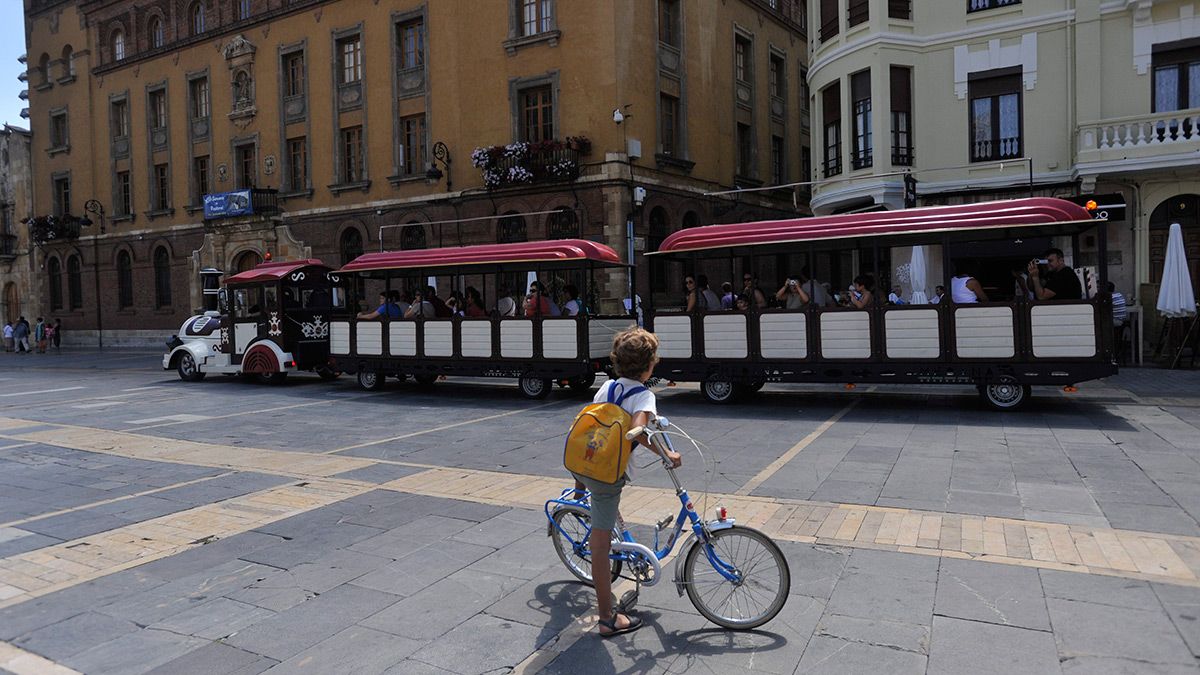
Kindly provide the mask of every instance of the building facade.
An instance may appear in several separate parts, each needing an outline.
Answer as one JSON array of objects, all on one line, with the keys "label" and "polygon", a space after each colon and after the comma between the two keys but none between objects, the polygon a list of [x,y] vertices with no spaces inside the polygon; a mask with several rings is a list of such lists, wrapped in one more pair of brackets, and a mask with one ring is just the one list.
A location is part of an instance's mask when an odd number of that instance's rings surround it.
[{"label": "building facade", "polygon": [[34,280],[42,271],[35,268],[36,255],[31,255],[29,231],[21,222],[33,215],[32,176],[30,161],[31,137],[29,131],[5,124],[0,133],[0,302],[2,306],[0,321],[16,321],[20,316],[35,317],[42,311],[39,296],[34,291]]},{"label": "building facade", "polygon": [[[899,0],[818,0],[809,6],[812,31],[810,77],[816,141],[813,179],[827,181],[815,187],[811,207],[819,214],[866,208],[903,208],[905,172],[912,171],[920,204],[956,203],[1033,195],[1097,198],[1103,204],[1126,204],[1110,213],[1108,254],[1109,276],[1132,301],[1154,307],[1169,222],[1183,222],[1195,276],[1200,257],[1200,171],[1200,85],[1200,23],[1194,2],[1151,0],[1113,0],[1083,3],[1063,0],[960,0],[916,3]],[[1075,266],[1097,264],[1094,238],[1084,236],[1075,255]]]},{"label": "building facade", "polygon": [[[725,188],[792,182],[808,172],[805,12],[796,0],[569,2],[565,0],[386,0],[26,0],[31,122],[34,132],[35,213],[88,217],[77,239],[53,240],[42,248],[46,263],[95,281],[96,293],[56,290],[48,273],[38,280],[43,298],[84,336],[100,324],[111,339],[159,338],[201,305],[200,269],[243,270],[271,252],[276,259],[316,256],[336,266],[365,250],[499,242],[582,236],[627,252],[627,221],[634,222],[633,247],[638,253],[680,227],[796,213],[790,192],[732,199],[705,195]],[[204,220],[204,196],[250,187],[263,207],[252,216]],[[597,302],[619,305],[626,283],[611,277],[592,291]],[[635,186],[646,192],[634,203]]]}]

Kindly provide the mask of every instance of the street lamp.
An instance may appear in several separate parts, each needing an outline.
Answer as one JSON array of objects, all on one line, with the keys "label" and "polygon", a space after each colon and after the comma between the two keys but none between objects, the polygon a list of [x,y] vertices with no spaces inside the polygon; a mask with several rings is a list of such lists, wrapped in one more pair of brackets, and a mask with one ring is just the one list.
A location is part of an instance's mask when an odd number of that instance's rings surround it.
[{"label": "street lamp", "polygon": [[[95,199],[90,199],[83,204],[85,211],[95,215],[98,221],[99,233],[93,233],[93,260],[95,292],[98,348],[103,349],[102,327],[103,307],[101,296],[99,248],[98,244],[99,236],[105,234],[106,230],[105,217],[105,210],[103,204]],[[81,224],[91,225],[92,221],[85,217]]]},{"label": "street lamp", "polygon": [[[438,181],[445,175],[446,179],[446,186],[448,193],[452,188],[452,182],[450,172],[451,159],[448,148],[444,142],[438,141],[433,145],[432,150],[433,161],[431,161],[429,167],[426,172],[426,179],[432,181]],[[437,166],[437,161],[441,161],[445,173]]]}]

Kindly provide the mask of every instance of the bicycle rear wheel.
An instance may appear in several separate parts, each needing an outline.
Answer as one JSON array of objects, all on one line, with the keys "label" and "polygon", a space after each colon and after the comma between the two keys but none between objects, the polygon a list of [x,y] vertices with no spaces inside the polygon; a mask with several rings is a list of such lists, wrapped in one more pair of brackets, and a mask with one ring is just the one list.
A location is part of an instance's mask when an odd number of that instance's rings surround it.
[{"label": "bicycle rear wheel", "polygon": [[[590,550],[587,549],[591,530],[590,512],[585,509],[570,507],[561,507],[552,514],[554,525],[551,532],[556,552],[569,571],[581,581],[589,585],[593,584]],[[611,575],[614,582],[619,576],[622,566],[621,560],[611,560]],[[585,555],[581,554],[575,544],[581,544],[580,548],[589,552]]]},{"label": "bicycle rear wheel", "polygon": [[732,569],[738,581],[730,581],[718,572],[706,554],[706,543],[697,539],[686,553],[683,578],[690,601],[705,618],[722,627],[734,630],[748,630],[760,626],[774,618],[785,604],[790,588],[790,571],[782,552],[776,544],[762,532],[746,527],[735,526],[712,532],[709,541],[714,559]]}]

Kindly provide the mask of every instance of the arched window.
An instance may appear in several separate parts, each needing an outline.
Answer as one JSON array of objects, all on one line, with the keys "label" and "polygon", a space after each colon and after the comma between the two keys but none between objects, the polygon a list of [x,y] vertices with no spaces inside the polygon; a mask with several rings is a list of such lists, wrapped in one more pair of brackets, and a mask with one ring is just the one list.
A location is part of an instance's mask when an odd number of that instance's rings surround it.
[{"label": "arched window", "polygon": [[71,255],[67,261],[68,300],[70,309],[79,309],[83,307],[82,292],[81,263],[79,255]]},{"label": "arched window", "polygon": [[151,48],[160,48],[164,45],[165,41],[163,22],[159,17],[156,16],[151,18],[148,28],[150,43]]},{"label": "arched window", "polygon": [[697,213],[693,211],[689,211],[683,216],[682,225],[683,229],[688,229],[696,227],[700,225],[699,217]]},{"label": "arched window", "polygon": [[50,306],[52,310],[59,310],[63,309],[63,298],[61,280],[61,263],[57,257],[51,257],[47,262],[47,267],[49,283]]},{"label": "arched window", "polygon": [[507,243],[528,241],[527,230],[524,217],[518,214],[514,211],[511,211],[502,218],[500,218],[497,224],[497,243]]},{"label": "arched window", "polygon": [[50,57],[47,53],[43,53],[38,62],[38,72],[37,76],[42,84],[48,83],[50,79],[49,65]]},{"label": "arched window", "polygon": [[340,254],[342,264],[345,265],[363,254],[363,241],[361,233],[356,227],[348,227],[342,234],[340,238]]},{"label": "arched window", "polygon": [[153,259],[155,286],[155,308],[165,308],[172,306],[171,281],[171,269],[169,252],[165,246],[160,246],[155,250]]},{"label": "arched window", "polygon": [[118,253],[117,259],[118,293],[118,307],[122,309],[133,307],[133,279],[132,260],[128,251],[123,250]]},{"label": "arched window", "polygon": [[428,248],[424,226],[417,221],[410,221],[406,226],[401,229],[401,250],[416,250]]},{"label": "arched window", "polygon": [[237,256],[234,260],[234,266],[235,273],[238,273],[251,270],[262,262],[261,256],[256,251],[245,251]]},{"label": "arched window", "polygon": [[61,54],[62,64],[62,77],[65,78],[73,77],[75,74],[75,66],[73,60],[73,48],[69,44],[64,46]]},{"label": "arched window", "polygon": [[113,59],[115,61],[119,61],[124,59],[126,55],[125,35],[122,29],[117,29],[112,35],[111,44]]},{"label": "arched window", "polygon": [[193,36],[202,34],[205,30],[205,18],[203,6],[201,2],[195,2],[191,7],[188,13],[190,30]]},{"label": "arched window", "polygon": [[554,213],[548,215],[547,222],[547,239],[563,239],[578,238],[580,234],[580,224],[576,212],[568,207],[561,207]]}]

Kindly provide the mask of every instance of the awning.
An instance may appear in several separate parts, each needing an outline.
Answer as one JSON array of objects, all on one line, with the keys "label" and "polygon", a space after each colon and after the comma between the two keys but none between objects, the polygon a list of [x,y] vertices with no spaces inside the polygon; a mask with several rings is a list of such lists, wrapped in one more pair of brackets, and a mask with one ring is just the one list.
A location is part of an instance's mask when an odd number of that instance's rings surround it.
[{"label": "awning", "polygon": [[719,249],[738,248],[870,237],[889,237],[893,240],[909,239],[945,232],[964,233],[997,229],[1076,224],[1090,228],[1096,224],[1092,214],[1085,208],[1065,200],[1050,198],[1029,198],[950,206],[927,207],[881,212],[863,213],[709,226],[682,230],[669,235],[654,255]]},{"label": "awning", "polygon": [[225,283],[228,284],[279,280],[293,272],[298,271],[302,268],[314,266],[321,268],[320,274],[332,270],[319,259],[304,259],[306,260],[264,262],[251,269],[226,278]]},{"label": "awning", "polygon": [[618,266],[623,264],[619,255],[610,247],[593,241],[577,239],[543,241],[368,253],[358,257],[344,266],[341,272],[364,272],[390,270],[420,270],[431,271],[439,268],[452,269],[469,266],[492,266],[525,270],[531,266],[551,265],[560,267],[579,266],[589,263],[610,266]]}]

